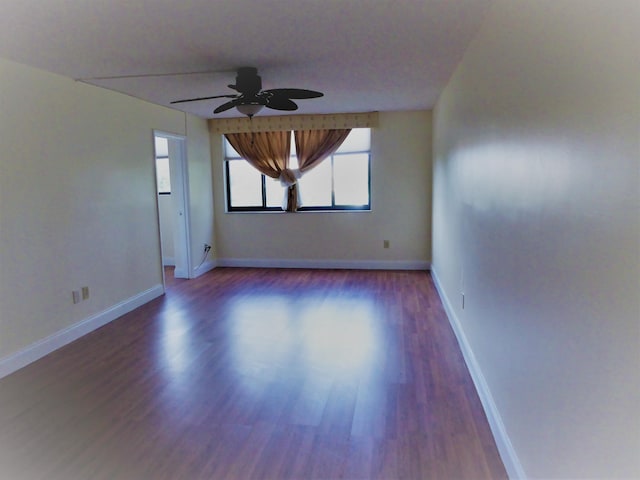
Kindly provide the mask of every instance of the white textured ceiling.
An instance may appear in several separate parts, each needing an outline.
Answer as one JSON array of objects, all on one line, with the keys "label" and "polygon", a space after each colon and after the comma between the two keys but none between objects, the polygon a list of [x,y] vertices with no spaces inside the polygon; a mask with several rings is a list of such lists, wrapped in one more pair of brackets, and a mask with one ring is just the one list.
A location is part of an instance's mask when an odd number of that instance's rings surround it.
[{"label": "white textured ceiling", "polygon": [[[297,101],[300,108],[297,113],[329,113],[421,109],[432,107],[480,24],[490,0],[90,0],[0,0],[0,56],[166,106],[173,100],[234,93],[226,84],[234,83],[236,67],[257,66],[265,88],[305,88],[324,92],[324,98]],[[207,118],[214,117],[212,110],[226,99],[179,104],[171,107]],[[143,75],[117,79],[97,79],[97,77]],[[219,116],[240,116],[233,109]],[[192,73],[185,75],[161,74]]]}]

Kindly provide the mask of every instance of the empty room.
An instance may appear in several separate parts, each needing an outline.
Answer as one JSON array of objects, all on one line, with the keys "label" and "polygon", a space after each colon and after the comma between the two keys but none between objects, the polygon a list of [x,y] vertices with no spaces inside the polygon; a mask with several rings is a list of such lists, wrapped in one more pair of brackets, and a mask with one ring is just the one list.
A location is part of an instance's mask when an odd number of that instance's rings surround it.
[{"label": "empty room", "polygon": [[635,0],[362,0],[344,1],[242,0],[138,1],[25,0],[4,6],[0,22],[0,476],[9,480],[160,479],[640,479],[640,55],[640,4]]}]

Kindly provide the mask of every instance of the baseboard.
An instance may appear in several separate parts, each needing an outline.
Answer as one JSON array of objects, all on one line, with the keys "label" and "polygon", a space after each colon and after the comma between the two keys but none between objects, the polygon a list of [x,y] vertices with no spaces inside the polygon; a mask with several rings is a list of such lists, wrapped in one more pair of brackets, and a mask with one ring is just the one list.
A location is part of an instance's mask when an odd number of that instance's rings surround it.
[{"label": "baseboard", "polygon": [[210,260],[203,263],[203,264],[196,268],[192,270],[192,273],[191,278],[196,278],[213,269],[217,266],[217,262],[213,260]]},{"label": "baseboard", "polygon": [[354,269],[377,270],[430,270],[430,263],[425,261],[415,261],[411,260],[405,261],[356,260],[319,260],[297,259],[245,259],[223,258],[217,260],[217,267],[246,267],[269,268],[298,268],[321,269]]},{"label": "baseboard", "polygon": [[83,336],[95,330],[159,296],[163,294],[164,290],[162,285],[157,285],[149,289],[119,303],[99,313],[57,332],[50,336],[36,342],[19,351],[0,360],[0,379],[16,371]]},{"label": "baseboard", "polygon": [[500,414],[481,370],[459,320],[440,282],[436,271],[432,267],[431,274],[435,285],[442,302],[450,323],[459,343],[462,353],[478,394],[480,399],[502,460],[510,479],[519,479],[523,480],[527,478],[506,430]]}]

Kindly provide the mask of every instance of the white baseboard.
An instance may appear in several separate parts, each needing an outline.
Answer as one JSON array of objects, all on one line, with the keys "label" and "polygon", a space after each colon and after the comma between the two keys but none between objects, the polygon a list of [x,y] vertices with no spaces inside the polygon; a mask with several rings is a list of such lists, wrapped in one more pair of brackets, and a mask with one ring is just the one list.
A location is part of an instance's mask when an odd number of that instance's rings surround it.
[{"label": "white baseboard", "polygon": [[449,320],[459,343],[462,353],[480,399],[502,460],[510,479],[526,480],[526,475],[508,435],[500,414],[483,374],[458,318],[440,282],[436,271],[432,267],[431,274]]},{"label": "white baseboard", "polygon": [[163,294],[164,290],[162,285],[157,285],[149,289],[119,303],[101,312],[53,334],[28,346],[23,349],[0,360],[0,379],[47,355],[60,348],[110,322]]},{"label": "white baseboard", "polygon": [[354,269],[377,270],[430,270],[430,263],[426,261],[412,261],[414,260],[400,261],[362,260],[319,260],[297,259],[249,259],[223,258],[217,260],[217,267],[246,267],[269,268],[298,268],[321,269]]},{"label": "white baseboard", "polygon": [[205,262],[201,265],[193,270],[192,273],[191,278],[196,278],[213,269],[217,266],[217,262],[212,260],[210,260]]}]

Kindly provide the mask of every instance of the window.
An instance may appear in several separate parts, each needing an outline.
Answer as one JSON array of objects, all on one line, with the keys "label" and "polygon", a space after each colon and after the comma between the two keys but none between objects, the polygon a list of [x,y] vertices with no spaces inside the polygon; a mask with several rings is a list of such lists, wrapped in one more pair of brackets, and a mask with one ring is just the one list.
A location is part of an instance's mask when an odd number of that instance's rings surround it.
[{"label": "window", "polygon": [[[370,210],[370,129],[366,128],[353,129],[337,151],[314,168],[306,172],[299,181],[299,187],[303,205],[297,211],[357,210]],[[227,211],[281,211],[285,191],[277,179],[273,179],[262,174],[241,158],[229,143],[223,138],[225,156],[227,191]],[[292,137],[291,146],[290,168],[297,169],[298,165],[295,149],[295,143]]]},{"label": "window", "polygon": [[166,138],[159,137],[155,137],[156,166],[157,184],[158,194],[165,195],[171,193],[170,172],[168,149],[168,142]]}]

